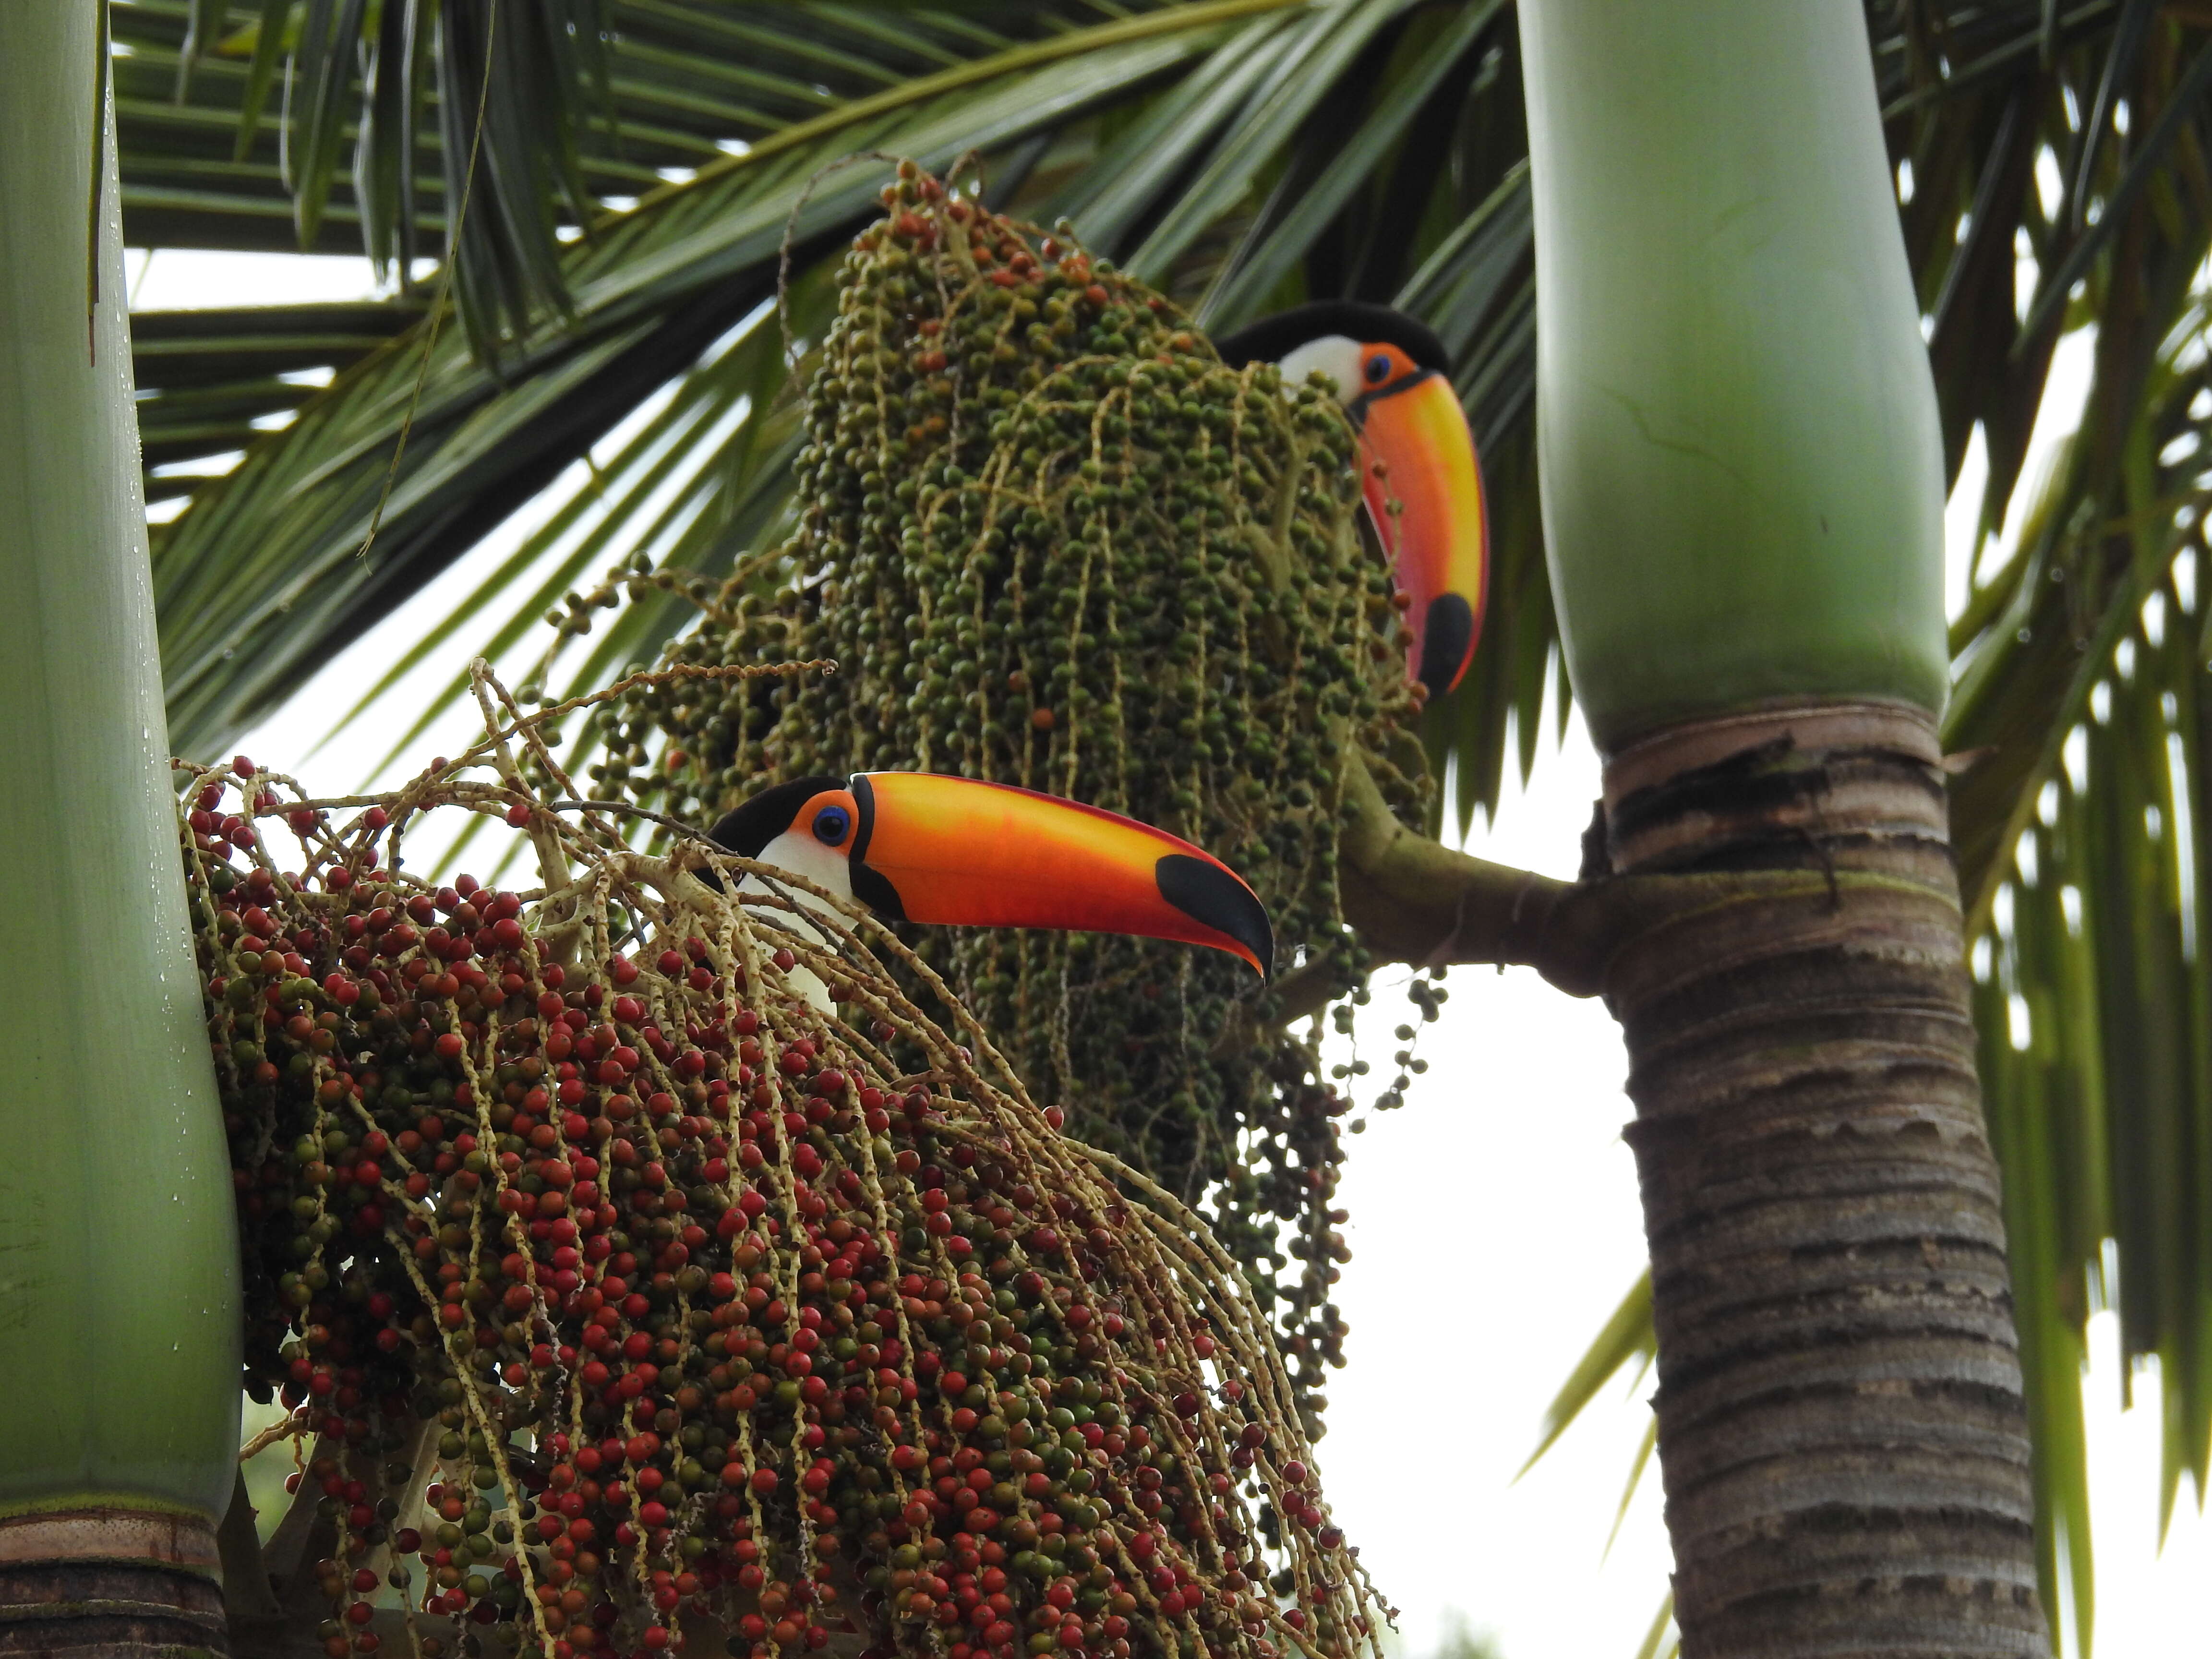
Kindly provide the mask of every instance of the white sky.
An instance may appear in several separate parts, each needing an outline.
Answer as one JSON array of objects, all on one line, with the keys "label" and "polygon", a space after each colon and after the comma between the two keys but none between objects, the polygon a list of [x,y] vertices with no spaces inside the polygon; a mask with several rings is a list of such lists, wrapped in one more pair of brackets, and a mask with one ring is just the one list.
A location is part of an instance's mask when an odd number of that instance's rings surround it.
[{"label": "white sky", "polygon": [[[1605,1545],[1649,1409],[1619,1381],[1542,1463],[1516,1484],[1551,1395],[1641,1269],[1643,1249],[1632,1160],[1620,1139],[1624,1063],[1616,1029],[1598,1004],[1561,997],[1525,969],[1498,975],[1462,969],[1451,976],[1446,1016],[1419,1042],[1431,1067],[1401,1111],[1374,1117],[1353,1146],[1343,1192],[1354,1257],[1340,1287],[1352,1362],[1335,1380],[1320,1467],[1332,1505],[1385,1595],[1399,1607],[1407,1651],[1431,1651],[1455,1612],[1514,1659],[1633,1659],[1664,1593],[1668,1560],[1655,1468],[1632,1502],[1608,1558]],[[2212,1532],[2185,1493],[2162,1556],[2157,1541],[2158,1407],[2154,1374],[2138,1382],[2136,1409],[2122,1414],[2113,1318],[2093,1321],[2088,1425],[2098,1575],[2096,1650],[2101,1659],[2146,1659],[2204,1650],[2202,1586],[2212,1580]],[[472,647],[457,645],[313,761],[301,763],[341,709],[525,533],[516,522],[345,654],[240,745],[257,759],[330,791],[356,787],[430,690],[459,670]],[[365,260],[162,252],[150,262],[133,250],[127,265],[139,305],[159,307],[361,297],[372,288]],[[1562,750],[1546,746],[1534,782],[1467,843],[1482,856],[1571,878],[1598,781],[1598,764],[1577,720]],[[2063,344],[2027,467],[2033,483],[2054,441],[2074,427],[2087,384],[2087,339]],[[1976,437],[1948,523],[1954,605],[1960,603],[1984,466]],[[1408,1006],[1386,976],[1362,1023],[1362,1048],[1382,1066]],[[441,723],[378,781],[394,782],[466,740],[475,724],[465,713]]]}]

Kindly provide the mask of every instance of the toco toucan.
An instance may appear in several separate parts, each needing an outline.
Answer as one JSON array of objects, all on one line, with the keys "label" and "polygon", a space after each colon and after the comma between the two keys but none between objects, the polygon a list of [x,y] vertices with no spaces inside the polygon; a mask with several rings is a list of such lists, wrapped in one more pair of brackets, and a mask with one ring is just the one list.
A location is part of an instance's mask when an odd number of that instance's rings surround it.
[{"label": "toco toucan", "polygon": [[[886,921],[971,926],[1084,930],[1135,935],[1209,946],[1237,956],[1265,978],[1272,971],[1273,932],[1261,901],[1227,866],[1183,840],[1113,812],[1011,786],[938,774],[881,772],[795,779],[761,792],[722,817],[708,834],[724,850],[804,877],[830,891],[857,901]],[[748,874],[739,892],[764,890],[761,878]],[[819,902],[793,889],[795,902]]]},{"label": "toco toucan", "polygon": [[1444,346],[1431,329],[1387,307],[1351,301],[1324,301],[1303,306],[1260,320],[1215,343],[1223,361],[1235,368],[1256,361],[1274,362],[1293,386],[1316,370],[1328,376],[1360,434],[1365,504],[1405,596],[1412,638],[1409,668],[1432,695],[1456,687],[1472,659],[1485,608],[1488,544],[1486,503],[1472,434],[1450,380]]}]

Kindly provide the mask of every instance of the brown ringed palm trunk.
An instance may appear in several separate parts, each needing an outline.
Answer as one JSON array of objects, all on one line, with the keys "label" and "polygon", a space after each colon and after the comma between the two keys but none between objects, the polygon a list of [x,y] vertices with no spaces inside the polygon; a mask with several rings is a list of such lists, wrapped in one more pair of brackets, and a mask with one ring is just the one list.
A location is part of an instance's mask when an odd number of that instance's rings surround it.
[{"label": "brown ringed palm trunk", "polygon": [[2046,1654],[2048,1636],[2036,1593],[2029,1457],[1996,1169],[1982,1115],[1939,750],[1928,717],[1902,706],[1840,703],[1743,715],[1678,726],[1626,747],[1607,766],[1605,805],[1613,874],[1800,871],[1818,878],[1794,896],[1731,896],[1631,936],[1608,963],[1606,995],[1626,1035],[1658,1340],[1658,1427],[1684,1655],[1973,1659]]}]

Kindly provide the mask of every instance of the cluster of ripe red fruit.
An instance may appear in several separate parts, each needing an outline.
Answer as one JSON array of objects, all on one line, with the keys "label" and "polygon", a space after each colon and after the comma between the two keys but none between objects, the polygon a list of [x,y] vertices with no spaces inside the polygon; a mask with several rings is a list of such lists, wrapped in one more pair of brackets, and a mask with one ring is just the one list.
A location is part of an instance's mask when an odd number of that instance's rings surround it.
[{"label": "cluster of ripe red fruit", "polygon": [[[381,807],[331,835],[318,808],[284,805],[240,762],[193,797],[185,851],[246,1254],[251,1374],[307,1411],[330,1449],[309,1470],[340,1522],[330,1653],[374,1652],[377,1553],[418,1556],[426,1611],[525,1624],[549,1659],[660,1651],[702,1619],[750,1659],[820,1648],[847,1632],[881,1650],[953,1658],[1270,1659],[1289,1643],[1347,1652],[1366,1625],[1364,1587],[1305,1485],[1303,1437],[1232,1276],[1192,1285],[1204,1264],[1058,1138],[1053,1115],[994,1085],[848,940],[845,964],[873,1012],[860,1030],[788,995],[789,940],[717,896],[707,910],[614,879],[619,850],[553,901],[458,880],[431,890],[379,863]],[[307,845],[301,872],[278,871],[252,819],[282,815]],[[1285,1546],[1285,1607],[1258,1585],[1262,1534]],[[221,812],[228,787],[254,793],[252,808]]]}]

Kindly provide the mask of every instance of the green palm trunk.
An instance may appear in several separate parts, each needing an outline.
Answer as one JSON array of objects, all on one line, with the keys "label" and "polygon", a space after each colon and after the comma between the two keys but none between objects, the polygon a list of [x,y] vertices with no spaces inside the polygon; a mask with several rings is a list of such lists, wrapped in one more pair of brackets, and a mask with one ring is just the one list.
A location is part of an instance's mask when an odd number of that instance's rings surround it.
[{"label": "green palm trunk", "polygon": [[185,930],[146,556],[111,143],[97,222],[98,303],[88,311],[87,211],[94,145],[97,12],[83,3],[9,7],[0,19],[0,566],[8,600],[0,608],[1,907],[8,919],[4,975],[12,1041],[0,1092],[8,1156],[0,1187],[0,1640],[49,1651],[119,1652],[222,1645],[213,1528],[234,1480],[239,1331],[231,1196]]},{"label": "green palm trunk", "polygon": [[1849,0],[1778,8],[1767,0],[1528,0],[1522,7],[1540,281],[1540,449],[1554,590],[1572,679],[1606,758],[1608,855],[1616,875],[1761,872],[1707,905],[1626,933],[1607,961],[1603,988],[1627,1036],[1658,1340],[1658,1437],[1686,1655],[2041,1653],[2028,1449],[1996,1167],[1982,1116],[1936,724],[1948,684],[1942,600],[1942,456],[1935,400],[1887,174],[1861,9]]}]

